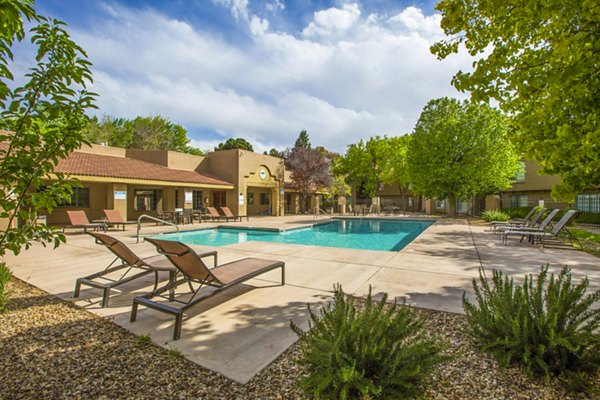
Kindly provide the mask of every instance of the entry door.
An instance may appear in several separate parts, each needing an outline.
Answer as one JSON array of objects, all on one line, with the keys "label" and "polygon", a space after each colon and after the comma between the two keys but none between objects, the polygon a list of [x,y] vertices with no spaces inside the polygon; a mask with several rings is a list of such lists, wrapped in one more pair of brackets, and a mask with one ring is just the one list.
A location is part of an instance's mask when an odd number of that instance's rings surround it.
[{"label": "entry door", "polygon": [[226,192],[224,191],[213,191],[213,206],[217,207],[226,206]]}]

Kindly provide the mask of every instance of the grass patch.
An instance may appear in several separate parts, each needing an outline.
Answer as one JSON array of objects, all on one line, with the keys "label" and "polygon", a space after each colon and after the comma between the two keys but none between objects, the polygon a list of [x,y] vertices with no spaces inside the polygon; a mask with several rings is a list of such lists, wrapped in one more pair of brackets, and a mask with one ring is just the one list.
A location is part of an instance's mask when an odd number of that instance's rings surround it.
[{"label": "grass patch", "polygon": [[138,345],[146,345],[150,343],[151,343],[151,339],[150,335],[146,334],[140,334],[134,338],[135,343]]},{"label": "grass patch", "polygon": [[183,355],[179,349],[175,348],[170,348],[167,353],[168,355],[169,356],[176,359],[182,359],[183,357]]},{"label": "grass patch", "polygon": [[593,233],[586,230],[579,229],[569,228],[569,232],[581,242],[583,248],[581,249],[589,253],[600,257],[600,234]]}]

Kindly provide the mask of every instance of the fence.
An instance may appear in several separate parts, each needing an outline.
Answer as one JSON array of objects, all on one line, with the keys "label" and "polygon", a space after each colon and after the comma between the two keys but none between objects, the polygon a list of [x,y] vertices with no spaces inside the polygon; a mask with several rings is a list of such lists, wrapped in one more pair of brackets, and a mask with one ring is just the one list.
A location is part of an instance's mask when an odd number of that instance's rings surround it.
[{"label": "fence", "polygon": [[[513,218],[523,218],[533,207],[542,206],[549,209],[558,209],[562,210],[575,209],[579,211],[574,220],[575,225],[597,229],[600,229],[600,196],[577,196],[577,202],[571,203],[556,201],[529,201],[525,202],[521,201],[517,204],[513,201],[502,199],[501,204],[502,210],[506,212]],[[564,215],[560,212],[557,217]]]}]

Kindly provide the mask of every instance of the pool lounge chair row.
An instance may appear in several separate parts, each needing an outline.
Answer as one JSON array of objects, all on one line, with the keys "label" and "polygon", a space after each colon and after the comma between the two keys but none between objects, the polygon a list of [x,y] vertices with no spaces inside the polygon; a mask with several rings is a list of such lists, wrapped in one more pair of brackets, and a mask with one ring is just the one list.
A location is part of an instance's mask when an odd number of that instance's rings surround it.
[{"label": "pool lounge chair row", "polygon": [[[77,279],[73,295],[74,299],[80,296],[82,284],[103,290],[101,307],[108,307],[111,290],[148,274],[154,274],[154,288],[150,293],[134,297],[130,319],[133,323],[137,318],[138,307],[143,306],[175,316],[173,340],[178,340],[181,335],[184,313],[189,308],[224,290],[274,269],[281,268],[281,285],[285,285],[285,262],[254,258],[245,258],[224,264],[218,265],[216,251],[198,253],[183,243],[173,241],[145,238],[155,246],[159,254],[148,258],[140,258],[118,239],[99,232],[87,232],[95,239],[96,243],[104,246],[117,257],[102,271]],[[188,286],[192,294],[187,301],[176,298],[177,288],[183,285]],[[160,271],[168,273],[169,277],[166,285],[158,288]],[[203,260],[208,257],[212,257],[213,261],[211,269]],[[203,290],[212,286],[212,291]],[[162,298],[167,301],[158,301]],[[175,302],[181,305],[176,307]]]},{"label": "pool lounge chair row", "polygon": [[553,222],[560,209],[555,209],[550,211],[541,222],[537,222],[547,213],[548,209],[542,208],[536,213],[531,211],[524,221],[516,224],[512,223],[498,224],[491,223],[495,228],[491,228],[502,237],[504,245],[509,245],[509,238],[514,236],[519,237],[522,243],[526,237],[531,244],[540,243],[544,246],[567,246],[572,248],[576,243],[581,249],[581,244],[568,230],[567,225],[577,214],[578,210],[569,210],[555,223]]}]

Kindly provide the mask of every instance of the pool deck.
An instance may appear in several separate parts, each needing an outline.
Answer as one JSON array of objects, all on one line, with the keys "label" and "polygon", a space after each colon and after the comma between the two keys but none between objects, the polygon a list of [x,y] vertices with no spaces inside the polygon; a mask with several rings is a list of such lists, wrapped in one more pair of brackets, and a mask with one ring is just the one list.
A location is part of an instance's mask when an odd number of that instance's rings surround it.
[{"label": "pool deck", "polygon": [[[152,278],[134,281],[113,291],[108,308],[99,308],[100,294],[99,290],[83,287],[80,299],[72,299],[72,292],[76,278],[101,270],[114,258],[106,249],[95,244],[90,236],[82,234],[69,234],[67,243],[54,250],[37,244],[17,257],[9,255],[4,258],[15,276],[63,299],[71,301],[95,314],[106,317],[136,334],[149,334],[155,343],[166,348],[178,348],[186,358],[244,384],[298,339],[289,328],[290,319],[303,327],[308,327],[307,303],[318,307],[330,300],[334,284],[340,283],[346,293],[365,297],[370,286],[375,297],[385,293],[419,307],[452,312],[462,312],[461,304],[463,291],[472,296],[471,279],[478,276],[480,266],[499,269],[511,276],[521,277],[526,273],[538,273],[541,264],[550,264],[553,272],[559,271],[563,265],[569,265],[576,280],[588,275],[592,291],[600,288],[600,259],[580,251],[544,248],[512,240],[507,247],[479,221],[440,219],[400,252],[387,252],[260,242],[249,242],[214,248],[194,246],[198,251],[218,250],[220,263],[251,256],[283,261],[286,265],[286,285],[281,287],[279,270],[272,271],[222,293],[190,309],[184,320],[181,339],[172,341],[174,317],[141,307],[136,321],[130,324],[129,319],[133,296],[148,292],[152,285]],[[322,221],[309,216],[251,218],[250,222],[227,224],[262,228],[287,229],[310,225]],[[155,248],[147,243],[136,244],[131,226],[128,231],[109,230],[109,234],[119,238],[141,257],[156,255]],[[148,235],[171,231],[173,227],[159,227],[149,225],[142,227],[142,233]],[[183,230],[218,226],[223,223],[184,225]]]}]

